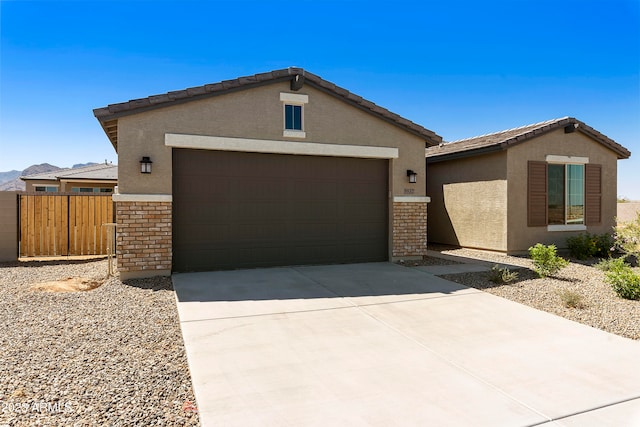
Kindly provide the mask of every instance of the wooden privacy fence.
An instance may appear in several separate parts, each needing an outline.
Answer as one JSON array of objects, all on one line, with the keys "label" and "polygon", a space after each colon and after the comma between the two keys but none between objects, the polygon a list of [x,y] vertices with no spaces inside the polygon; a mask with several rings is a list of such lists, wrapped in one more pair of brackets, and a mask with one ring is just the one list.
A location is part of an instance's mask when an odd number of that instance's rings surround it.
[{"label": "wooden privacy fence", "polygon": [[19,220],[20,226],[19,247],[20,257],[49,256],[99,255],[107,254],[108,240],[108,231],[114,229],[103,225],[115,222],[113,203],[111,194],[103,195],[55,194],[21,194],[19,198]]}]

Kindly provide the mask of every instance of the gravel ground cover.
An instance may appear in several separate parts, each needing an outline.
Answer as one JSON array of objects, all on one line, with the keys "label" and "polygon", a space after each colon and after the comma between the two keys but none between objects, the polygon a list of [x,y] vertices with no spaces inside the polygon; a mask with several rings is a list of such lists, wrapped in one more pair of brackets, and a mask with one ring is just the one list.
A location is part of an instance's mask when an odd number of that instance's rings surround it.
[{"label": "gravel ground cover", "polygon": [[0,426],[155,426],[196,426],[199,422],[170,278],[143,279],[124,283],[113,277],[98,288],[82,292],[47,292],[32,289],[31,284],[74,277],[82,277],[104,281],[107,270],[106,260],[85,262],[37,262],[0,264],[0,323],[4,329],[0,335],[1,356],[0,361]]},{"label": "gravel ground cover", "polygon": [[[498,263],[506,263],[520,267],[518,280],[509,284],[497,285],[488,280],[488,273],[469,273],[445,275],[439,277],[482,290],[498,296],[542,310],[609,332],[640,341],[640,301],[633,301],[619,298],[608,284],[604,282],[604,273],[586,263],[571,262],[567,268],[561,270],[555,277],[539,278],[532,270],[531,259],[466,249],[439,249],[442,253]],[[559,294],[568,290],[581,296],[582,308],[567,308]],[[640,268],[635,268],[636,273],[640,273]]]}]

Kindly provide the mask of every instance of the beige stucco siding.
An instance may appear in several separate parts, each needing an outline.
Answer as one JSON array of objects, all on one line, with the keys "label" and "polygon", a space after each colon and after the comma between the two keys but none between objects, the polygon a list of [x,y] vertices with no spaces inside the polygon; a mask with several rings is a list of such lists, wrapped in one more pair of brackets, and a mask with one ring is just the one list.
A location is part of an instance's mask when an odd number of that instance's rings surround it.
[{"label": "beige stucco siding", "polygon": [[17,197],[17,193],[12,191],[2,191],[0,194],[0,262],[15,261],[18,257],[18,220]]},{"label": "beige stucco siding", "polygon": [[[424,140],[376,117],[323,92],[306,85],[298,92],[291,92],[288,81],[263,86],[123,117],[118,120],[119,192],[123,194],[172,194],[172,148],[165,146],[165,134],[199,135],[283,141],[297,141],[330,144],[342,144],[399,148],[399,159],[391,159],[391,180],[392,195],[425,196],[425,187]],[[283,103],[280,99],[281,92],[309,95],[309,101],[304,106],[304,128],[306,139],[283,137]],[[141,174],[139,161],[144,156],[150,156],[153,162],[151,174]],[[418,184],[409,184],[406,175],[407,168],[418,172]]]},{"label": "beige stucco siding", "polygon": [[545,161],[547,155],[588,157],[590,163],[602,165],[602,224],[597,226],[589,226],[586,231],[590,233],[599,233],[611,232],[616,214],[617,168],[617,157],[615,153],[578,131],[566,135],[563,129],[559,129],[527,142],[513,146],[507,152],[508,176],[508,207],[509,211],[508,224],[508,250],[513,253],[524,252],[532,245],[538,242],[549,244],[554,243],[560,248],[566,248],[566,238],[581,232],[557,232],[547,231],[547,227],[527,227],[527,162],[531,160],[536,161]]},{"label": "beige stucco siding", "polygon": [[501,152],[474,157],[429,164],[429,178],[427,182],[427,195],[432,198],[429,205],[428,230],[429,243],[439,243],[502,251],[507,251],[507,208],[506,153]]}]

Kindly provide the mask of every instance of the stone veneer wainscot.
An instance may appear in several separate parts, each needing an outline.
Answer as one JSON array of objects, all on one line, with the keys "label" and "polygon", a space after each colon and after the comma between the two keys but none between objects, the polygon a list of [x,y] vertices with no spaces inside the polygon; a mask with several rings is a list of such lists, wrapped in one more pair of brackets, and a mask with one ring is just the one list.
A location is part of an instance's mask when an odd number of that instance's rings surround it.
[{"label": "stone veneer wainscot", "polygon": [[429,201],[429,197],[395,197],[393,203],[393,246],[392,255],[394,258],[405,257],[420,257],[427,254],[427,204]]},{"label": "stone veneer wainscot", "polygon": [[146,276],[149,270],[153,270],[160,275],[169,275],[172,267],[172,202],[144,201],[119,201],[115,198],[116,202],[117,220],[117,230],[116,245],[118,253],[118,269],[122,279]]}]

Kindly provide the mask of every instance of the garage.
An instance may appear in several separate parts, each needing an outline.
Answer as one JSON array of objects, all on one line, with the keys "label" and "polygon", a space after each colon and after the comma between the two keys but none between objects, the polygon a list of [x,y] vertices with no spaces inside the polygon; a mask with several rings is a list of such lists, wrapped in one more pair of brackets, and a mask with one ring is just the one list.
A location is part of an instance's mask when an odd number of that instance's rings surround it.
[{"label": "garage", "polygon": [[123,280],[185,272],[279,266],[391,261],[399,259],[418,259],[427,253],[427,208],[425,147],[441,144],[442,138],[431,131],[306,70],[291,67],[108,105],[93,111],[118,154],[118,191],[112,196],[117,208],[116,242],[118,271]]},{"label": "garage", "polygon": [[173,271],[180,272],[275,266],[385,261],[389,258],[388,244],[389,210],[388,200],[389,160],[239,152],[173,148]]}]

